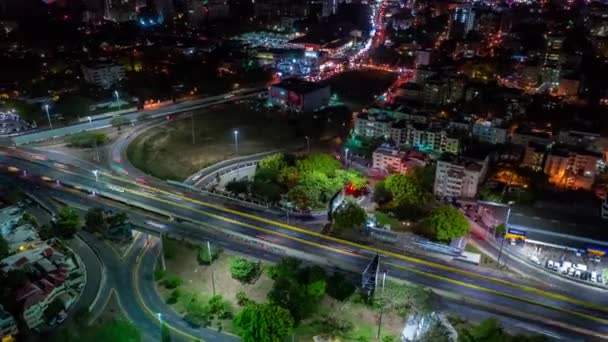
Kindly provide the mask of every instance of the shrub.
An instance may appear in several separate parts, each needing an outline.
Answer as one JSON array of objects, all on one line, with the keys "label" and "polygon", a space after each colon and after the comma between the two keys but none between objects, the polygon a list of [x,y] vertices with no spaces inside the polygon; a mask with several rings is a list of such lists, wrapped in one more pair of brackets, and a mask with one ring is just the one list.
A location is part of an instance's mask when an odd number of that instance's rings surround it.
[{"label": "shrub", "polygon": [[254,301],[247,297],[247,295],[242,291],[238,291],[236,294],[237,304],[240,306],[246,306],[255,303]]},{"label": "shrub", "polygon": [[348,281],[343,273],[336,272],[328,279],[327,284],[327,292],[331,297],[340,301],[343,301],[350,297],[355,291],[355,287],[352,283]]},{"label": "shrub", "polygon": [[182,292],[179,288],[175,288],[177,289],[173,290],[170,296],[167,300],[167,304],[176,304],[182,294]]},{"label": "shrub", "polygon": [[250,283],[254,281],[257,277],[259,273],[260,267],[260,263],[240,257],[230,257],[230,271],[233,278],[238,280],[243,283]]},{"label": "shrub", "polygon": [[183,284],[183,279],[177,275],[175,274],[167,273],[165,279],[163,282],[165,288],[170,289],[174,289]]},{"label": "shrub", "polygon": [[74,134],[67,137],[67,142],[69,146],[83,148],[89,148],[102,145],[107,139],[106,135],[102,133],[86,132]]},{"label": "shrub", "polygon": [[161,269],[159,268],[154,271],[154,279],[157,281],[159,281],[165,277],[167,273]]}]

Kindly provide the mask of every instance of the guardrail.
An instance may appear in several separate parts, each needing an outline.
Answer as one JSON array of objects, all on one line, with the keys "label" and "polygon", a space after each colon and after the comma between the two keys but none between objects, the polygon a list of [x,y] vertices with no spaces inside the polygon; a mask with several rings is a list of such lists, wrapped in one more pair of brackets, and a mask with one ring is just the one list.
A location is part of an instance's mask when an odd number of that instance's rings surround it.
[{"label": "guardrail", "polygon": [[[218,172],[220,172],[224,169],[229,167],[233,164],[238,164],[243,162],[258,161],[264,157],[283,151],[280,149],[269,151],[246,156],[234,158],[222,161],[205,168],[188,177],[185,181],[185,183],[193,183],[194,185],[198,185],[204,181],[207,177],[214,176]],[[203,174],[208,173],[207,176]]]}]

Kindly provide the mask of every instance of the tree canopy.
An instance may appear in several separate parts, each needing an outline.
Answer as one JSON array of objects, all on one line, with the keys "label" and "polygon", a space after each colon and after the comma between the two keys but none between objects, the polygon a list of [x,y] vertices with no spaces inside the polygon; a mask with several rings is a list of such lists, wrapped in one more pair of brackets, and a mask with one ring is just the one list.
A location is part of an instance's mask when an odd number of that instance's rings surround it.
[{"label": "tree canopy", "polygon": [[324,296],[327,286],[323,269],[317,266],[300,268],[300,261],[294,258],[283,258],[277,265],[273,266],[269,269],[269,274],[275,281],[267,296],[271,302],[284,308],[288,309],[296,323],[310,316],[314,311]]},{"label": "tree canopy", "polygon": [[77,232],[80,227],[80,218],[77,213],[73,208],[68,206],[63,206],[60,210],[57,217],[56,226],[62,236],[67,237],[71,237]]},{"label": "tree canopy", "polygon": [[425,224],[430,233],[433,238],[439,241],[446,242],[465,235],[469,232],[469,223],[462,213],[457,209],[448,205],[443,205],[433,210],[429,216],[425,220]]},{"label": "tree canopy", "polygon": [[393,174],[384,179],[384,188],[390,193],[395,205],[401,206],[402,205],[408,205],[422,202],[425,194],[422,188],[420,180],[413,174]]},{"label": "tree canopy", "polygon": [[294,320],[289,311],[277,305],[266,303],[261,304],[252,304],[247,306],[235,317],[234,322],[235,326],[239,329],[239,334],[243,339],[244,342],[278,342],[283,341],[290,332],[294,325]]},{"label": "tree canopy", "polygon": [[104,232],[107,228],[107,224],[104,216],[103,209],[99,207],[91,208],[87,211],[85,217],[85,225],[87,229],[91,231]]},{"label": "tree canopy", "polygon": [[341,230],[353,229],[361,226],[365,223],[367,216],[364,210],[357,203],[349,201],[344,204],[335,210],[332,214],[334,221],[334,227]]},{"label": "tree canopy", "polygon": [[238,280],[243,283],[249,283],[253,281],[257,276],[259,272],[260,268],[260,263],[241,257],[230,257],[230,271],[233,278]]}]

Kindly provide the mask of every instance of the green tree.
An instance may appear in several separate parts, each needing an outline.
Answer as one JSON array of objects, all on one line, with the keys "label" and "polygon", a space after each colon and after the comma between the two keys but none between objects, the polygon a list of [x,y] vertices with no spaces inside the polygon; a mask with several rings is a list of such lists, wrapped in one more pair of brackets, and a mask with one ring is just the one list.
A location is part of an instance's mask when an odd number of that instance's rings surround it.
[{"label": "green tree", "polygon": [[270,271],[270,275],[275,281],[267,296],[271,302],[289,310],[295,321],[298,322],[307,317],[314,312],[324,295],[327,286],[325,278],[325,273],[323,269],[319,267],[313,267],[299,268],[300,262],[294,258],[284,258]]},{"label": "green tree", "polygon": [[107,218],[107,222],[110,227],[118,226],[126,223],[128,219],[128,215],[124,212],[118,212],[113,215],[112,215]]},{"label": "green tree", "polygon": [[4,239],[1,235],[0,237],[0,259],[2,259],[9,255],[9,245],[6,239]]},{"label": "green tree", "polygon": [[387,189],[384,181],[381,181],[376,184],[373,195],[373,201],[380,205],[386,204],[392,200],[392,196],[391,192]]},{"label": "green tree", "polygon": [[287,166],[287,162],[284,153],[276,153],[261,159],[256,169],[256,178],[258,177],[258,173],[264,175],[263,178],[274,182],[278,181],[279,175],[282,170]]},{"label": "green tree", "polygon": [[78,95],[66,95],[59,99],[56,104],[56,109],[58,113],[62,114],[65,118],[69,120],[88,116],[90,113],[90,106],[94,103],[91,99]]},{"label": "green tree", "polygon": [[58,214],[56,223],[56,227],[63,237],[71,237],[77,232],[80,227],[80,218],[74,208],[67,206],[63,206],[60,210]]},{"label": "green tree", "polygon": [[107,228],[107,224],[104,215],[103,209],[99,207],[91,208],[87,211],[85,217],[85,225],[87,230],[91,231],[104,232]]},{"label": "green tree", "polygon": [[366,222],[367,216],[364,210],[357,203],[353,202],[345,202],[342,206],[338,208],[332,213],[332,217],[334,221],[334,227],[341,230],[348,230],[360,227]]},{"label": "green tree", "polygon": [[245,194],[249,192],[249,188],[250,182],[246,180],[233,180],[229,182],[228,182],[225,187],[226,191],[233,193],[235,195]]},{"label": "green tree", "polygon": [[171,273],[166,273],[164,280],[162,281],[165,288],[170,289],[174,289],[182,285],[183,284],[183,280],[179,275]]},{"label": "green tree", "polygon": [[317,326],[320,333],[334,337],[347,337],[349,333],[351,333],[354,327],[352,322],[338,315],[323,314],[319,319],[315,322]]},{"label": "green tree", "polygon": [[336,170],[336,174],[335,177],[341,186],[346,186],[344,185],[350,184],[354,190],[358,190],[364,188],[367,184],[367,180],[361,173],[356,170],[352,169],[344,170],[338,169],[340,170]]},{"label": "green tree", "polygon": [[505,234],[506,232],[506,228],[504,223],[501,223],[495,227],[495,235],[497,236],[501,236]]},{"label": "green tree", "polygon": [[261,197],[266,201],[272,203],[277,203],[281,198],[282,190],[280,186],[276,183],[268,181],[264,182],[260,181],[256,178],[251,185],[251,192],[257,196]]},{"label": "green tree", "polygon": [[295,166],[287,166],[280,171],[278,177],[278,182],[284,186],[289,187],[290,187],[296,184],[300,176],[300,174],[298,170]]},{"label": "green tree", "polygon": [[239,335],[242,337],[244,342],[279,342],[284,340],[287,335],[289,335],[294,325],[294,320],[289,311],[279,306],[266,303],[261,304],[255,304],[246,306],[234,319],[234,324],[239,331]]},{"label": "green tree", "polygon": [[425,225],[430,232],[433,238],[439,241],[447,242],[453,239],[466,235],[469,231],[469,223],[462,213],[457,209],[451,206],[443,205],[433,210],[429,216],[425,220]]},{"label": "green tree", "polygon": [[323,174],[328,177],[333,177],[337,171],[341,168],[340,162],[335,159],[331,155],[322,153],[316,153],[310,155],[307,157],[296,162],[296,166],[300,174],[304,174],[314,172],[319,172]]},{"label": "green tree", "polygon": [[355,286],[350,281],[346,279],[344,273],[339,272],[335,272],[327,281],[327,286],[326,290],[328,295],[340,301],[343,301],[350,297],[355,291]]},{"label": "green tree", "polygon": [[424,194],[418,179],[411,174],[393,174],[384,179],[384,185],[391,195],[392,198],[396,205],[400,206],[414,204],[422,201]]},{"label": "green tree", "polygon": [[240,257],[230,257],[230,271],[233,278],[238,280],[243,283],[250,283],[256,279],[259,273],[260,269],[260,263]]}]

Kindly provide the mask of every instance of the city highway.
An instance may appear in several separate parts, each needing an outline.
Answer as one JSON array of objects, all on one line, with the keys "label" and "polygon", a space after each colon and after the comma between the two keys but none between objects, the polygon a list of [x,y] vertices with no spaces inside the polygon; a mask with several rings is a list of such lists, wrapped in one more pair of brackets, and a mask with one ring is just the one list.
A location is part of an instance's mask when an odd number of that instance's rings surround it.
[{"label": "city highway", "polygon": [[[176,333],[173,337],[175,341],[189,341],[197,337],[207,340],[233,340],[231,335],[220,335],[215,331],[193,326],[172,311],[159,296],[152,281],[155,262],[159,251],[158,239],[153,239],[146,249],[140,234],[126,256],[120,259],[105,244],[88,233],[84,233],[85,240],[101,254],[109,274],[110,291],[117,294],[121,306],[129,318],[139,326],[145,328],[144,335],[148,338],[157,340],[160,336],[158,329],[154,329],[154,325],[158,323],[156,317],[157,311],[163,313],[163,318]],[[210,240],[226,249],[230,249],[270,261],[275,261],[288,254],[286,250],[279,248],[274,248],[241,240],[226,241],[214,227],[205,225],[194,227],[190,225],[166,221],[153,214],[137,211],[130,211],[130,221],[139,226],[150,226],[146,223],[152,220],[166,233],[170,232],[197,241]],[[579,335],[542,323],[521,321],[516,314],[510,314],[501,309],[485,306],[478,308],[474,301],[447,298],[439,303],[439,309],[468,318],[479,319],[487,318],[489,314],[499,318],[508,331],[529,331],[560,339],[571,341],[583,341]],[[89,195],[78,191],[55,187],[37,187],[29,181],[24,187],[46,197],[58,199],[85,211],[87,207],[100,206],[107,210],[120,211],[126,208],[115,202],[97,197],[97,201],[91,201]],[[343,271],[353,272],[354,278],[358,278],[357,273],[366,266],[366,260],[350,268],[342,268]],[[331,272],[333,267],[321,262]],[[129,277],[127,272],[132,272],[133,276]]]},{"label": "city highway", "polygon": [[[110,193],[115,198],[135,206],[144,206],[170,215],[177,221],[190,222],[197,226],[206,225],[223,232],[234,232],[253,237],[271,240],[276,244],[322,257],[340,267],[345,264],[362,268],[377,252],[383,257],[383,266],[391,276],[408,280],[441,290],[456,292],[463,296],[480,300],[507,308],[511,308],[514,313],[521,312],[533,314],[544,323],[575,331],[580,334],[606,338],[608,330],[608,310],[606,306],[608,299],[596,292],[581,291],[575,292],[562,291],[512,278],[492,276],[460,269],[448,264],[385,251],[319,234],[263,217],[203,201],[198,194],[158,189],[104,173],[96,180],[91,171],[73,167],[57,169],[52,161],[30,161],[0,157],[0,162],[6,165],[28,170],[29,177],[38,179],[43,175],[63,182]],[[62,188],[50,180],[49,186]]]},{"label": "city highway", "polygon": [[[144,114],[147,119],[158,118],[191,110],[203,108],[213,105],[241,100],[262,96],[266,94],[266,88],[256,88],[254,89],[245,89],[225,94],[209,97],[203,99],[174,104],[169,106],[156,109],[142,110],[120,115],[118,116],[129,122],[139,121]],[[43,130],[24,134],[11,138],[15,145],[21,145],[82,132],[96,130],[106,128],[112,126],[111,122],[115,116],[98,119],[54,129]]]}]

